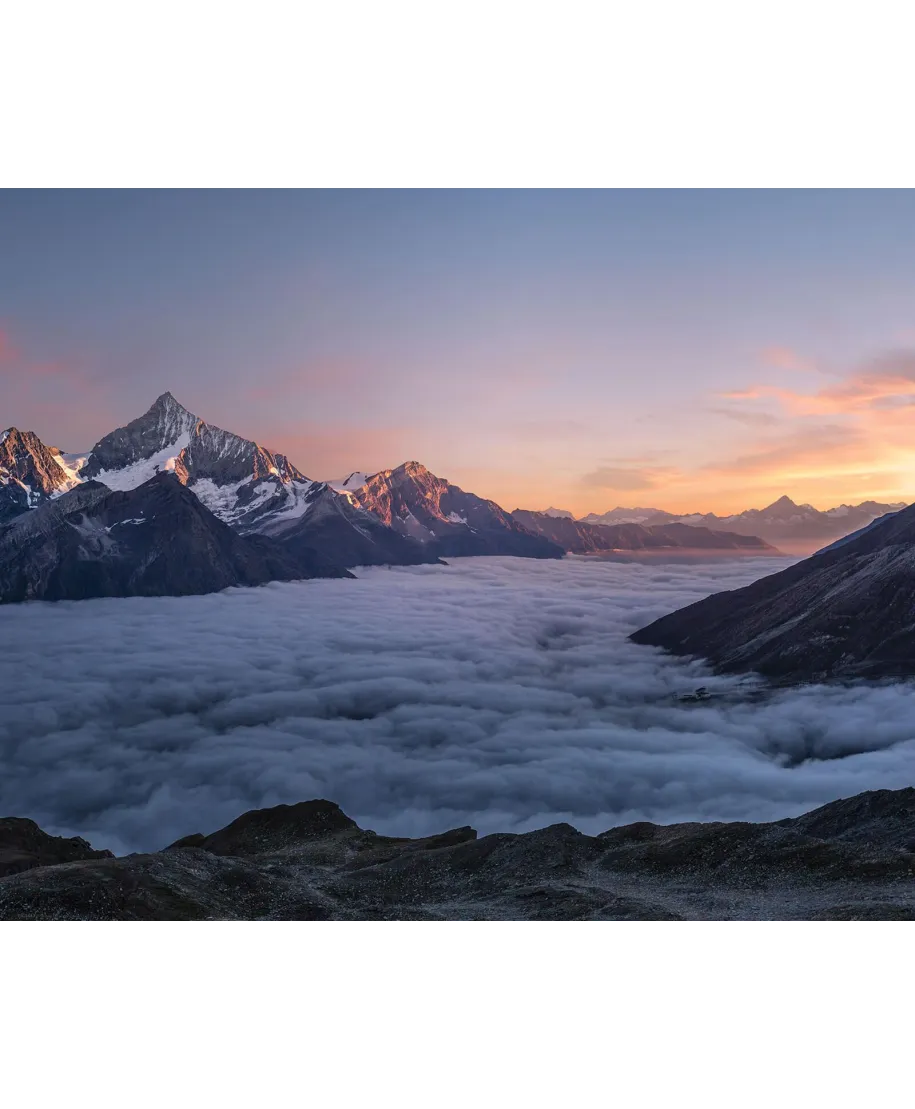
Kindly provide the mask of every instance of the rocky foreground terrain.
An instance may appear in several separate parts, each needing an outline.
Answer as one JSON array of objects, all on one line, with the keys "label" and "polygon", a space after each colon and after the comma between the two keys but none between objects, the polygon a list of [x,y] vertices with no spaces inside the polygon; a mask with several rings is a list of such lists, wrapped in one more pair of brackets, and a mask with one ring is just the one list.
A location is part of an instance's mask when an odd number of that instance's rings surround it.
[{"label": "rocky foreground terrain", "polygon": [[158,852],[117,857],[93,849],[85,840],[48,836],[33,821],[17,818],[0,819],[0,919],[187,920],[209,919],[390,920],[684,920],[769,919],[864,920],[915,919],[915,789],[865,793],[826,805],[801,817],[768,824],[698,823],[662,826],[641,822],[588,837],[565,823],[520,835],[496,834],[481,838],[468,826],[423,839],[397,839],[361,829],[334,804],[322,799],[248,812],[217,833],[191,835]]}]

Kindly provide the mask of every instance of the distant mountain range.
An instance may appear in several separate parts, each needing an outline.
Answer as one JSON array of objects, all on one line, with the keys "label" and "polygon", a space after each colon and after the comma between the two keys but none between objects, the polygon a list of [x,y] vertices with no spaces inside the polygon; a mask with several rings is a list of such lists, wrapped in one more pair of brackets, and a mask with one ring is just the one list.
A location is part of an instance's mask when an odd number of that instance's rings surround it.
[{"label": "distant mountain range", "polygon": [[915,504],[885,517],[785,570],[763,578],[742,589],[716,594],[664,617],[633,634],[634,642],[662,647],[674,653],[705,657],[723,671],[756,671],[773,678],[791,682],[857,678],[915,676]]},{"label": "distant mountain range", "polygon": [[665,524],[647,525],[635,523],[624,523],[613,525],[584,523],[567,517],[520,510],[513,511],[513,517],[526,528],[558,544],[571,553],[595,553],[604,551],[678,549],[730,551],[763,554],[778,554],[777,550],[760,538],[674,522]]},{"label": "distant mountain range", "polygon": [[[14,427],[0,434],[0,601],[163,592],[202,592],[266,580],[335,575],[358,565],[436,563],[444,557],[485,554],[557,559],[566,554],[610,550],[699,549],[738,552],[770,552],[771,544],[739,527],[709,527],[718,517],[677,518],[652,510],[621,510],[577,522],[562,509],[508,512],[494,502],[461,489],[414,461],[373,474],[354,472],[338,483],[311,480],[285,456],[202,420],[166,392],[143,415],[106,435],[85,456],[69,455]],[[848,510],[846,531],[862,526],[873,518]],[[766,525],[774,515],[767,509],[753,517]],[[771,507],[784,513],[786,498]],[[626,513],[651,519],[628,520]]]},{"label": "distant mountain range", "polygon": [[617,508],[600,515],[592,513],[582,518],[582,522],[589,524],[644,524],[649,526],[676,523],[757,536],[778,547],[808,552],[820,545],[866,526],[879,516],[905,508],[905,502],[883,503],[869,500],[856,505],[843,504],[821,512],[808,504],[799,505],[785,495],[763,509],[750,509],[734,515],[718,516],[713,513],[698,513],[678,515],[654,508]]}]

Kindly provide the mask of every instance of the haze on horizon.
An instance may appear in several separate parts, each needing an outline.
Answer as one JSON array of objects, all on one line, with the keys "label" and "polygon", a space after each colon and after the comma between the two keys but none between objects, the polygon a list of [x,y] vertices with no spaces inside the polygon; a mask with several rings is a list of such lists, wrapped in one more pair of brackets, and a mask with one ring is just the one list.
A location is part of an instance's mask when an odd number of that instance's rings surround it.
[{"label": "haze on horizon", "polygon": [[105,433],[140,414],[166,389],[206,420],[286,453],[311,478],[335,479],[354,469],[372,472],[414,458],[453,482],[510,508],[556,506],[581,515],[623,504],[722,514],[767,504],[783,494],[823,509],[844,502],[913,500],[915,393],[915,195],[906,190],[762,191],[8,191],[0,192],[0,426],[16,425],[67,451],[86,450]]}]

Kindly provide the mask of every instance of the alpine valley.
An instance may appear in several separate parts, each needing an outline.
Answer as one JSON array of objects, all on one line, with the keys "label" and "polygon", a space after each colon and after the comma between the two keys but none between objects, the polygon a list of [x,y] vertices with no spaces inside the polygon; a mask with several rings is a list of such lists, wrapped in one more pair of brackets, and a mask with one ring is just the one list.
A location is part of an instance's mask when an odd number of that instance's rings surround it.
[{"label": "alpine valley", "polygon": [[339,483],[311,480],[284,455],[205,422],[166,392],[140,417],[102,437],[85,456],[67,454],[14,427],[0,434],[0,602],[136,595],[177,595],[217,591],[228,586],[328,576],[350,577],[351,566],[439,563],[445,557],[491,554],[554,560],[566,554],[619,550],[695,549],[753,553],[777,553],[758,537],[678,523],[598,525],[573,521],[558,513],[508,512],[495,503],[458,488],[414,460],[374,474],[354,473]]}]

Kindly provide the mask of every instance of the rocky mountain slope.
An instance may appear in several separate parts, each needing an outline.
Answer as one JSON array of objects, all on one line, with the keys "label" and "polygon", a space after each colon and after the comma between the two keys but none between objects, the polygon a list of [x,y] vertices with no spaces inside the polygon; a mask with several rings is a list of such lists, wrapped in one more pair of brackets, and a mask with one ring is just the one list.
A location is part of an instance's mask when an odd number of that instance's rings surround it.
[{"label": "rocky mountain slope", "polygon": [[112,596],[152,596],[209,593],[235,585],[256,585],[273,580],[351,576],[346,571],[309,552],[292,552],[266,537],[242,537],[218,519],[171,473],[161,473],[135,489],[112,491],[97,481],[89,481],[17,518],[0,533],[0,603],[39,599],[54,600]]},{"label": "rocky mountain slope", "polygon": [[368,478],[365,483],[347,494],[353,501],[399,533],[412,538],[444,556],[500,554],[540,558],[557,558],[563,555],[562,548],[540,535],[532,533],[494,502],[464,491],[432,473],[418,462],[410,461],[392,470],[382,471]]},{"label": "rocky mountain slope", "polygon": [[274,538],[297,555],[307,552],[326,553],[342,565],[352,567],[371,565],[412,565],[440,562],[438,549],[433,545],[424,544],[386,525],[373,514],[348,498],[338,494],[327,485],[322,483],[314,488],[310,496],[307,514],[291,519],[280,516],[263,521],[258,533]]},{"label": "rocky mountain slope", "polygon": [[590,838],[565,823],[522,834],[478,835],[468,826],[423,839],[397,839],[361,829],[332,802],[319,800],[248,812],[218,832],[191,834],[159,852],[116,858],[81,839],[50,837],[29,819],[0,819],[0,919],[109,920],[259,919],[264,920],[486,919],[545,920],[915,919],[915,789],[871,792],[831,803],[801,817],[769,823],[630,824]]},{"label": "rocky mountain slope", "polygon": [[799,681],[915,675],[915,505],[889,516],[850,541],[824,551],[739,590],[715,594],[660,619],[633,634],[633,641],[710,659],[721,671],[755,671],[780,680]]},{"label": "rocky mountain slope", "polygon": [[777,550],[759,538],[676,523],[648,526],[639,524],[593,525],[571,519],[517,509],[511,515],[528,530],[541,535],[562,547],[566,551],[579,554],[616,550],[646,551],[668,549],[728,551],[761,554],[767,553],[778,554]]}]

